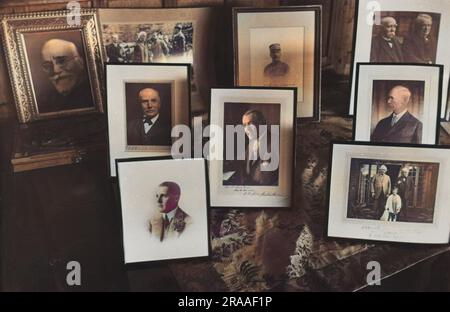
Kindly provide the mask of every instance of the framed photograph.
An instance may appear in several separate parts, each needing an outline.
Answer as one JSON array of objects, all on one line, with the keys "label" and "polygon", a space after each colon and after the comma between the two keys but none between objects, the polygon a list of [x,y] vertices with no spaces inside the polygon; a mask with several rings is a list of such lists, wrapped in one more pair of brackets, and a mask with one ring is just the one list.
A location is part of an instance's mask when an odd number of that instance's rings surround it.
[{"label": "framed photograph", "polygon": [[193,76],[191,81],[192,101],[192,108],[195,112],[208,111],[207,107],[210,87],[215,84],[215,71],[214,66],[208,66],[214,62],[214,31],[210,31],[215,28],[216,16],[216,8],[165,8],[163,9],[99,9],[102,36],[107,57],[109,62],[120,63],[188,63],[192,65],[192,72]]},{"label": "framed photograph", "polygon": [[103,58],[101,46],[101,40],[98,34],[98,24],[96,10],[80,10],[80,24],[67,23],[70,18],[68,11],[61,11],[7,15],[3,16],[2,23],[5,53],[15,100],[19,122],[24,123],[40,120],[88,113],[103,112]]},{"label": "framed photograph", "polygon": [[[354,69],[356,69],[356,64],[361,62],[384,63],[445,64],[443,94],[441,101],[441,118],[445,118],[446,111],[448,86],[450,70],[450,43],[446,38],[446,31],[450,26],[450,3],[445,0],[429,1],[425,6],[423,1],[417,0],[400,0],[396,1],[382,0],[375,2],[368,0],[361,0],[357,9],[356,36],[354,55]],[[352,92],[350,106],[350,115],[353,115],[355,106],[354,91],[356,80],[355,70],[353,70]]]},{"label": "framed photograph", "polygon": [[234,34],[235,82],[237,86],[276,87],[296,87],[298,96],[297,101],[297,117],[305,120],[320,121],[321,51],[321,6],[306,6],[304,7],[257,8],[234,8],[233,18]]},{"label": "framed photograph", "polygon": [[173,160],[162,158],[147,159],[131,159],[117,160],[118,183],[120,192],[120,203],[121,207],[124,260],[126,265],[144,264],[148,262],[205,257],[209,257],[208,198],[207,165],[204,159]]},{"label": "framed photograph", "polygon": [[292,202],[295,166],[296,101],[296,88],[273,88],[241,87],[243,88],[223,89],[216,88],[211,90],[211,130],[215,133],[210,135],[210,181],[211,207],[286,208],[291,207]]},{"label": "framed photograph", "polygon": [[428,244],[448,244],[450,235],[450,208],[448,204],[450,197],[446,183],[446,178],[450,173],[450,149],[431,145],[386,144],[374,143],[332,143],[329,182],[329,213],[328,236],[334,237],[381,241]]},{"label": "framed photograph", "polygon": [[176,125],[186,125],[190,127],[190,64],[106,64],[109,139],[110,173],[112,177],[116,177],[115,166],[115,160],[119,158],[129,158],[167,156],[171,155],[171,148],[175,139],[171,136],[172,128]]},{"label": "framed photograph", "polygon": [[354,137],[355,141],[361,141],[414,144],[437,144],[439,140],[440,118],[443,66],[439,65],[391,64],[382,64],[358,63],[356,68],[355,107]]}]

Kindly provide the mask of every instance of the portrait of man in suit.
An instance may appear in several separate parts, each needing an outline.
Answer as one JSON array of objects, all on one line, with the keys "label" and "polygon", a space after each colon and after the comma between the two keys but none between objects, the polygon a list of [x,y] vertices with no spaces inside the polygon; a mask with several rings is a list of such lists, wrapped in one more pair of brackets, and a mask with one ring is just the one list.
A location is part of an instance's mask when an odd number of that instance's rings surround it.
[{"label": "portrait of man in suit", "polygon": [[422,144],[422,133],[423,123],[409,112],[409,107],[412,96],[412,92],[408,87],[401,85],[397,85],[390,90],[386,98],[387,109],[391,114],[378,122],[371,136],[371,142],[378,142],[404,143],[417,144]]},{"label": "portrait of man in suit", "polygon": [[87,61],[85,52],[83,39],[79,31],[57,31],[53,32],[31,32],[24,35],[24,40],[27,51],[37,105],[38,112],[41,114],[53,113],[70,110],[76,110],[94,108],[95,104],[88,72]]},{"label": "portrait of man in suit", "polygon": [[403,49],[406,62],[413,63],[436,64],[437,42],[436,35],[432,32],[433,22],[433,18],[428,14],[419,14],[415,20],[411,34],[411,35],[406,37],[404,42]]},{"label": "portrait of man in suit", "polygon": [[374,201],[375,202],[374,207],[380,219],[383,214],[385,209],[385,205],[388,197],[391,193],[392,187],[391,179],[389,175],[387,175],[388,169],[384,164],[379,167],[378,173],[373,177],[371,185],[371,194]]},{"label": "portrait of man in suit", "polygon": [[[171,103],[170,90],[165,90],[171,85],[133,84],[127,84],[127,114],[132,115],[137,114],[138,117],[132,120],[128,119],[127,134],[127,144],[130,146],[171,146],[172,142],[171,137],[171,126],[170,115]],[[164,98],[162,98],[160,90],[164,88]]]},{"label": "portrait of man in suit", "polygon": [[124,53],[125,53],[124,49],[120,46],[119,35],[117,34],[112,34],[111,37],[111,42],[110,44],[106,46],[106,50],[109,61],[110,62],[119,63],[123,63],[124,61]]},{"label": "portrait of man in suit", "polygon": [[277,43],[276,43],[269,46],[270,54],[270,56],[272,60],[272,62],[265,67],[264,71],[264,75],[267,77],[271,78],[282,77],[286,76],[289,72],[290,70],[290,66],[286,63],[282,61],[282,57],[281,45]]},{"label": "portrait of man in suit", "polygon": [[176,182],[164,182],[160,184],[156,193],[156,199],[158,210],[151,218],[149,222],[149,230],[151,234],[161,242],[173,238],[179,238],[183,233],[188,225],[192,223],[191,217],[179,207],[179,203],[181,196],[181,188]]},{"label": "portrait of man in suit", "polygon": [[397,31],[398,25],[396,19],[390,16],[382,18],[381,23],[380,33],[372,38],[371,55],[370,60],[371,62],[392,63],[400,63],[404,61],[402,46],[400,42],[397,37]]}]

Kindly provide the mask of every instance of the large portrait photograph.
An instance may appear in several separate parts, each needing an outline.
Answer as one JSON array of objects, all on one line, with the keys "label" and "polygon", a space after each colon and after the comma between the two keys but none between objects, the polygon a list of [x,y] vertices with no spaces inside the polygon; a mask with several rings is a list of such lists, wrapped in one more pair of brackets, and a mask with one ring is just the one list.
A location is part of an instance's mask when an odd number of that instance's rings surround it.
[{"label": "large portrait photograph", "polygon": [[295,129],[296,125],[295,88],[248,88],[225,89],[213,88],[211,98],[211,129],[221,132],[210,133],[210,179],[211,207],[284,208],[291,207],[293,196],[293,179],[295,152]]},{"label": "large portrait photograph", "polygon": [[178,139],[172,137],[172,130],[174,126],[179,125],[190,127],[190,68],[190,64],[107,64],[106,69],[108,112],[110,171],[112,177],[116,176],[114,160],[124,158],[154,157],[171,155],[172,144]]},{"label": "large portrait photograph", "polygon": [[[441,64],[445,66],[444,77],[443,96],[441,100],[441,118],[445,118],[446,111],[450,61],[447,56],[450,52],[450,44],[446,38],[445,29],[450,28],[450,3],[444,0],[430,1],[425,7],[422,1],[416,0],[408,0],[392,1],[384,0],[378,1],[376,8],[369,4],[369,0],[359,1],[359,8],[357,14],[356,36],[353,73],[353,80],[354,84],[357,78],[354,72],[359,62],[406,64]],[[350,114],[354,114],[354,85],[350,108]],[[370,6],[374,11],[366,10]]]},{"label": "large portrait photograph", "polygon": [[6,53],[9,66],[19,119],[22,123],[38,120],[85,113],[103,112],[102,59],[100,40],[95,30],[97,23],[95,11],[82,11],[81,24],[77,26],[69,26],[66,21],[67,13],[62,11],[47,13],[36,13],[18,16],[7,16],[3,21]]},{"label": "large portrait photograph", "polygon": [[384,144],[356,142],[352,143],[333,143],[329,195],[329,236],[336,237],[363,239],[379,241],[392,241],[431,244],[440,244],[448,241],[448,234],[449,226],[447,218],[450,212],[447,203],[449,196],[445,184],[445,177],[450,172],[449,161],[450,150],[430,145]]},{"label": "large portrait photograph", "polygon": [[443,67],[438,65],[373,64],[358,63],[357,70],[356,103],[355,124],[354,131],[356,140],[361,141],[411,144],[437,144],[439,137],[440,105],[442,82]]},{"label": "large portrait photograph", "polygon": [[320,60],[321,32],[320,27],[321,11],[320,7],[287,7],[275,9],[234,8],[235,82],[239,86],[274,87],[297,87],[298,99],[298,117],[307,120],[319,121],[320,115]]},{"label": "large portrait photograph", "polygon": [[163,9],[143,9],[139,10],[131,9],[99,9],[99,13],[101,25],[101,33],[108,62],[115,63],[135,64],[140,63],[175,63],[192,64],[191,90],[192,94],[192,105],[193,111],[199,114],[206,113],[210,86],[215,85],[215,73],[214,66],[207,66],[208,62],[214,62],[214,42],[213,31],[216,19],[216,10],[212,8],[167,8]]},{"label": "large portrait photograph", "polygon": [[158,158],[156,159],[125,159],[117,161],[117,166],[121,203],[124,261],[126,265],[140,264],[148,262],[204,257],[209,256],[208,209],[206,171],[206,161],[202,159],[173,160]]}]

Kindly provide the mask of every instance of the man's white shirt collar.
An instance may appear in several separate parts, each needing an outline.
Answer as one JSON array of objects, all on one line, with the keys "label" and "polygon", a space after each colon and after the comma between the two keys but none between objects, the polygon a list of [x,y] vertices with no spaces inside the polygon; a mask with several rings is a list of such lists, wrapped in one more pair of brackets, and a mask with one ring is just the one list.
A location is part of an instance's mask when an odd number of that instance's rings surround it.
[{"label": "man's white shirt collar", "polygon": [[177,207],[176,209],[175,209],[168,213],[164,214],[164,219],[166,219],[166,217],[169,221],[170,222],[172,221],[178,209]]},{"label": "man's white shirt collar", "polygon": [[145,122],[146,119],[144,117],[143,121],[144,120],[144,126],[145,134],[147,134],[151,129],[158,119],[159,117],[159,113],[158,115],[151,119],[152,125],[149,125],[149,124]]},{"label": "man's white shirt collar", "polygon": [[397,115],[394,113],[393,114],[394,119],[396,116],[397,118],[397,123],[408,111],[407,109],[405,110],[401,113]]}]

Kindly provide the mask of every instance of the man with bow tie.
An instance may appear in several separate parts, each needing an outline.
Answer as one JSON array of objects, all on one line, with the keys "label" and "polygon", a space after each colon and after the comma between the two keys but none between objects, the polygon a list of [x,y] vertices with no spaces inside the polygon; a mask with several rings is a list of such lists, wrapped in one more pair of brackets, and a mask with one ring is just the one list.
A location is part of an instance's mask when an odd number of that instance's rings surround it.
[{"label": "man with bow tie", "polygon": [[150,233],[156,238],[162,242],[170,238],[178,238],[185,230],[187,225],[191,224],[191,217],[179,207],[179,202],[181,195],[181,190],[179,185],[174,182],[165,182],[159,185],[156,197],[158,208],[158,212],[150,219],[149,228]]},{"label": "man with bow tie", "polygon": [[401,43],[399,41],[396,36],[397,28],[398,26],[396,20],[392,17],[384,17],[381,21],[381,30],[380,34],[372,38],[371,57],[370,62],[396,63],[400,63],[404,61]]},{"label": "man with bow tie", "polygon": [[389,93],[387,99],[387,103],[392,112],[393,113],[378,123],[371,137],[371,142],[407,143],[412,144],[422,144],[422,134],[423,124],[407,110],[412,95],[410,90],[406,87],[398,85],[394,87]]},{"label": "man with bow tie", "polygon": [[168,124],[162,119],[160,114],[161,108],[161,102],[160,93],[156,90],[152,88],[145,88],[139,92],[138,101],[142,109],[143,115],[141,118],[134,120],[129,123],[127,133],[128,145],[143,146],[171,146],[172,143],[171,138],[171,130]]}]

